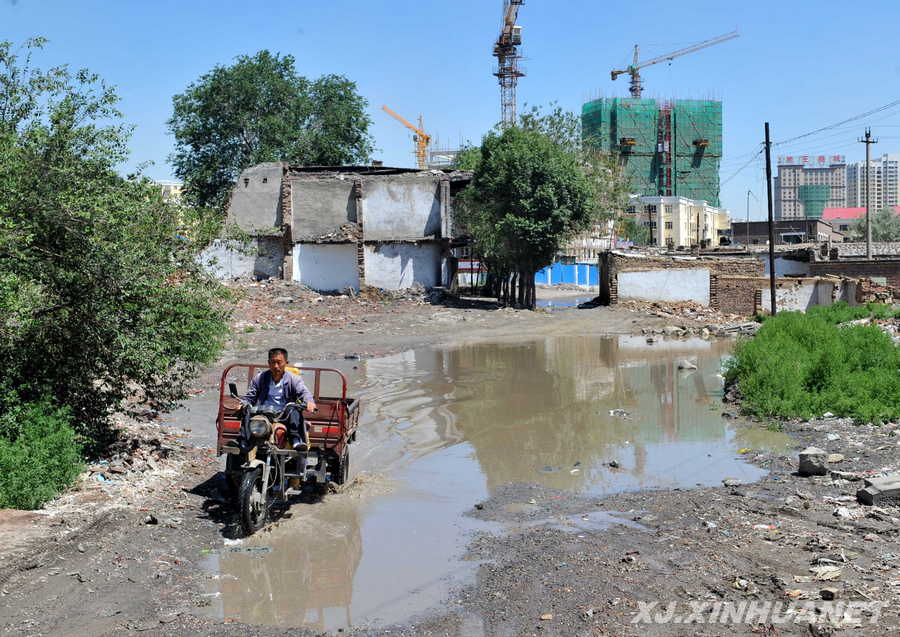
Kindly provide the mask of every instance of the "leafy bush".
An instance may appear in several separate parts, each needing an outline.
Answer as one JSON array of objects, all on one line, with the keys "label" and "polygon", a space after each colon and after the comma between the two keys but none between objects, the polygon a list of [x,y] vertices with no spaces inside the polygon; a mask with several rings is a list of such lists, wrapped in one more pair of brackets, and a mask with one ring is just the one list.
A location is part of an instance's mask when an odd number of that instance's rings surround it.
[{"label": "leafy bush", "polygon": [[[114,90],[88,71],[71,72],[64,66],[41,71],[30,66],[31,51],[46,42],[38,37],[15,50],[9,42],[0,42],[0,89],[0,115],[0,285],[0,378],[17,392],[23,402],[37,402],[37,397],[49,393],[58,404],[69,406],[75,431],[97,443],[110,435],[109,414],[130,404],[144,404],[163,410],[184,396],[185,383],[221,351],[230,309],[227,290],[200,265],[197,253],[204,245],[184,239],[186,227],[197,240],[210,230],[194,219],[197,211],[166,202],[154,186],[138,176],[123,178],[116,170],[126,159],[131,128],[121,123]],[[11,409],[0,394],[0,414]]]},{"label": "leafy bush", "polygon": [[40,402],[11,406],[0,418],[0,508],[37,509],[69,486],[82,470],[81,449],[70,423],[71,415],[67,408],[54,407],[48,398]]},{"label": "leafy bush", "polygon": [[745,412],[765,417],[815,417],[829,411],[840,417],[850,417],[863,422],[900,418],[900,350],[894,346],[891,338],[876,326],[864,325],[841,327],[836,323],[863,317],[882,310],[875,308],[851,308],[842,303],[829,307],[816,307],[805,313],[783,312],[765,322],[754,339],[741,341],[736,345],[733,357],[726,363],[726,379],[739,381]]}]

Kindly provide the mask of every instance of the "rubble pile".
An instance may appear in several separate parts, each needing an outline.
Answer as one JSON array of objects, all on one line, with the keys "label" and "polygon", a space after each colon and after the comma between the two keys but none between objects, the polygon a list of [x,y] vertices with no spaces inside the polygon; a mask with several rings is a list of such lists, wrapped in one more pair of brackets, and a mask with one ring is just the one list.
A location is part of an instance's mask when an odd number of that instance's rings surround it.
[{"label": "rubble pile", "polygon": [[302,238],[305,241],[327,243],[356,243],[362,235],[361,230],[356,222],[348,222],[347,223],[326,233],[316,236],[309,235]]},{"label": "rubble pile", "polygon": [[668,303],[637,301],[619,302],[620,307],[634,312],[657,317],[674,323],[661,328],[642,328],[640,333],[651,335],[664,335],[670,337],[689,337],[695,335],[703,337],[715,336],[720,337],[742,334],[746,335],[754,334],[759,327],[759,323],[746,321],[743,317],[732,314],[724,314],[694,302],[674,302]]},{"label": "rubble pile", "polygon": [[886,304],[896,304],[900,303],[900,288],[887,285],[880,284],[868,278],[860,278],[857,293],[857,300],[862,303],[868,303],[872,302]]},{"label": "rubble pile", "polygon": [[237,332],[251,332],[257,330],[292,330],[313,327],[341,327],[359,325],[368,322],[374,315],[402,313],[418,305],[455,305],[459,299],[442,288],[429,288],[419,285],[400,290],[387,290],[365,285],[358,294],[353,288],[320,293],[295,282],[272,279],[260,282],[244,281],[232,282],[231,287],[238,293],[232,320],[232,329]]},{"label": "rubble pile", "polygon": [[858,325],[874,325],[878,327],[892,338],[895,346],[900,346],[900,318],[878,319],[870,317],[859,319],[840,324],[840,327]]}]

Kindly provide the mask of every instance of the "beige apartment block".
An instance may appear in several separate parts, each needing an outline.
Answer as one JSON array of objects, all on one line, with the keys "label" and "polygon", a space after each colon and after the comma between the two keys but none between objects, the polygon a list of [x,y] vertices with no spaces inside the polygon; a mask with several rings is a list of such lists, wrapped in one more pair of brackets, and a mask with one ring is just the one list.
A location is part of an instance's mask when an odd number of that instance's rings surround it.
[{"label": "beige apartment block", "polygon": [[729,209],[710,206],[706,201],[674,196],[641,196],[629,206],[625,214],[651,230],[653,244],[664,248],[670,242],[675,246],[689,247],[694,244],[699,244],[704,240],[709,240],[710,245],[719,245],[721,238],[730,236],[731,219]]},{"label": "beige apartment block", "polygon": [[[823,208],[840,208],[845,206],[847,188],[846,179],[846,166],[843,156],[807,156],[789,156],[780,158],[777,167],[777,174],[774,179],[774,216],[776,220],[786,220],[810,218],[821,218]],[[814,193],[829,193],[819,200],[811,201],[810,196]]]}]

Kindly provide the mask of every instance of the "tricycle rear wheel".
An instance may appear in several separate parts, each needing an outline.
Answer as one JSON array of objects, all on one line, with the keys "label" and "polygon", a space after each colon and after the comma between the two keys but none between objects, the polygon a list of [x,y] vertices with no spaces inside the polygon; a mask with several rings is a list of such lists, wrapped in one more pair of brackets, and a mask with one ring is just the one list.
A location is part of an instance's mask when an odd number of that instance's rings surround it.
[{"label": "tricycle rear wheel", "polygon": [[242,476],[239,492],[240,520],[240,525],[245,535],[251,535],[262,528],[266,522],[268,511],[268,490],[264,484],[262,467],[257,467]]}]

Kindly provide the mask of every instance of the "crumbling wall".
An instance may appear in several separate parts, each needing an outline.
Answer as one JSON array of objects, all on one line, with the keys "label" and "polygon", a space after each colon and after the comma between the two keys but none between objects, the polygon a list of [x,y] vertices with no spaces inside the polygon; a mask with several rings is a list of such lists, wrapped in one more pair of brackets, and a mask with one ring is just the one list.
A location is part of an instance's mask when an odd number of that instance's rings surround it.
[{"label": "crumbling wall", "polygon": [[227,224],[236,224],[245,231],[257,235],[281,235],[282,219],[282,186],[283,164],[279,162],[268,162],[243,170],[232,191],[227,209]]},{"label": "crumbling wall", "polygon": [[[628,255],[612,251],[608,255],[608,278],[610,304],[616,304],[619,300],[638,299],[634,295],[620,279],[620,275],[624,273],[674,271],[699,271],[707,273],[706,294],[698,298],[682,298],[677,300],[693,300],[710,306],[714,298],[710,291],[712,287],[710,280],[712,276],[764,276],[765,266],[763,261],[753,258],[732,258],[638,255]],[[655,297],[645,298],[639,300],[655,301],[664,299]],[[606,269],[601,262],[601,273]],[[694,287],[693,295],[698,292]],[[705,302],[699,298],[706,298]]]},{"label": "crumbling wall", "polygon": [[[851,280],[812,278],[777,278],[776,283],[776,303],[779,311],[805,311],[815,305],[828,305],[841,300],[856,306],[856,282]],[[714,286],[716,294],[713,301],[713,307],[722,313],[748,316],[762,311],[771,312],[770,278],[766,277],[717,276]]]},{"label": "crumbling wall", "polygon": [[442,274],[441,245],[433,243],[385,243],[383,244],[365,244],[364,249],[366,284],[378,288],[393,290],[411,287],[415,282],[428,288],[442,285]]},{"label": "crumbling wall", "polygon": [[[833,297],[834,282],[827,280],[823,280],[807,278],[778,278],[776,282],[776,302],[778,311],[799,311],[804,312],[814,305],[831,305]],[[771,294],[768,288],[761,294],[761,308],[763,312],[771,313]]]},{"label": "crumbling wall", "polygon": [[236,249],[223,240],[216,240],[200,253],[200,262],[215,276],[226,279],[249,278],[265,279],[283,276],[284,248],[280,237],[262,237],[252,240],[243,250]]},{"label": "crumbling wall", "polygon": [[349,287],[359,292],[359,274],[357,262],[357,243],[307,243],[294,246],[293,254],[294,260],[293,279],[314,290],[321,291],[344,290]]},{"label": "crumbling wall", "polygon": [[900,287],[900,259],[876,259],[871,261],[863,259],[843,259],[835,261],[819,261],[810,263],[810,276],[828,276],[828,275],[860,278],[864,277],[869,278],[883,279],[888,286]]},{"label": "crumbling wall", "polygon": [[612,252],[609,259],[610,263],[610,273],[612,277],[621,272],[630,272],[669,269],[685,270],[690,269],[705,269],[714,274],[741,276],[763,276],[765,272],[765,265],[762,260],[753,258],[726,258],[704,257],[668,256],[631,256],[616,252]]}]

